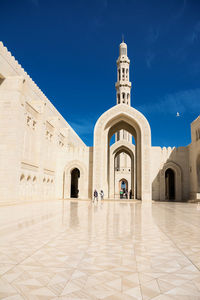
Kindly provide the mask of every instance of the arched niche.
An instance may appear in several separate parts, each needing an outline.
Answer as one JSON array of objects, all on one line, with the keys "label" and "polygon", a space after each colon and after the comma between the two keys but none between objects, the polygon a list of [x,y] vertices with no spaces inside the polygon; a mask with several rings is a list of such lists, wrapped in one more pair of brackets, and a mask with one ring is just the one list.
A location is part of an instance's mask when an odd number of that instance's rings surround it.
[{"label": "arched niche", "polygon": [[[163,201],[170,200],[181,201],[182,199],[182,171],[180,167],[177,163],[171,161],[166,163],[160,173],[160,200]],[[174,172],[174,182],[175,188],[174,186],[175,192],[174,199],[168,199],[166,189],[167,188],[166,183],[166,172],[170,172],[168,171],[171,170]]]},{"label": "arched niche", "polygon": [[119,104],[106,111],[98,120],[95,126],[94,133],[93,165],[93,191],[96,187],[97,190],[103,189],[106,198],[110,198],[110,139],[114,133],[122,129],[130,133],[134,137],[136,146],[135,147],[135,158],[137,170],[137,178],[136,178],[138,185],[136,198],[151,202],[151,192],[150,169],[150,159],[151,137],[150,127],[148,122],[142,114],[133,108],[123,104]]},{"label": "arched niche", "polygon": [[85,165],[81,161],[75,160],[74,161],[70,161],[65,167],[63,173],[63,199],[66,199],[71,197],[71,189],[72,173],[74,169],[78,169],[79,170],[78,187],[79,192],[78,194],[78,198],[88,198],[88,186],[87,169]]}]

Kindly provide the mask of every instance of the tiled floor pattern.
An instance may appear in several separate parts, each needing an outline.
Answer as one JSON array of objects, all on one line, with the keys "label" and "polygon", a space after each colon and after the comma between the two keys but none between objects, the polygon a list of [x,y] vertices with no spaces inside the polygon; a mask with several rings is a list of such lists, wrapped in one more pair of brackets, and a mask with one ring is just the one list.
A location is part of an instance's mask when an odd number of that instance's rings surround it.
[{"label": "tiled floor pattern", "polygon": [[18,300],[22,299],[39,300],[55,299],[74,300],[85,299],[128,300],[146,300],[150,299],[159,300],[200,300],[200,213],[196,204],[164,203],[154,203],[151,208],[140,203],[106,202],[95,204],[88,201],[53,201],[0,207],[0,299]]}]

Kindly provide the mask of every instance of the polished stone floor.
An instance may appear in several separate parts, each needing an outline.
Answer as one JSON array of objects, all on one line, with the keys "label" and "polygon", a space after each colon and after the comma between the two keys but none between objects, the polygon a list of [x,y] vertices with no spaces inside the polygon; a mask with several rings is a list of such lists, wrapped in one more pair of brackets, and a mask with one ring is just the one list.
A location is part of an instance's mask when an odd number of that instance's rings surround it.
[{"label": "polished stone floor", "polygon": [[146,300],[150,299],[159,300],[177,299],[182,300],[200,300],[200,211],[197,204],[165,203],[153,203],[151,208],[136,202],[106,202],[93,204],[89,201],[61,201],[42,202],[0,207],[0,299],[14,300],[27,299],[35,300],[40,299],[77,299],[135,300]]}]

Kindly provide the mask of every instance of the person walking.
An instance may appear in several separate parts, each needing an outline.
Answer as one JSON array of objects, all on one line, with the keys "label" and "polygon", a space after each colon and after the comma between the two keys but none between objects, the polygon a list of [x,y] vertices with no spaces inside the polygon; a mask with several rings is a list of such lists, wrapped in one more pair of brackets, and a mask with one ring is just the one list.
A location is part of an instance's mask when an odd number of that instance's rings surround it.
[{"label": "person walking", "polygon": [[129,194],[129,199],[132,199],[132,189],[130,189]]},{"label": "person walking", "polygon": [[98,193],[96,189],[94,191],[94,201],[97,200],[98,202]]},{"label": "person walking", "polygon": [[104,194],[103,190],[100,191],[101,200],[103,200]]},{"label": "person walking", "polygon": [[121,188],[120,193],[120,199],[124,198],[123,197],[123,190]]}]

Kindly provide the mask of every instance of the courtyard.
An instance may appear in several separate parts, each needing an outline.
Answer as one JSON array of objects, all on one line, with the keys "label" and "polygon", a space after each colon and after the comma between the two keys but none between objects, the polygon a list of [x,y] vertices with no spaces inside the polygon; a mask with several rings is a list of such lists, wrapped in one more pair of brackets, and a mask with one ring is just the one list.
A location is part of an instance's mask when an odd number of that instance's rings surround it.
[{"label": "courtyard", "polygon": [[96,203],[89,201],[74,200],[35,202],[15,205],[1,206],[0,215],[0,299],[10,299],[14,300],[27,299],[107,299],[169,300],[173,299],[188,300],[200,300],[200,211],[195,203],[153,202],[152,207],[144,205],[139,201],[104,201]]}]

